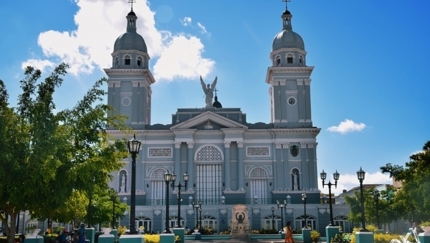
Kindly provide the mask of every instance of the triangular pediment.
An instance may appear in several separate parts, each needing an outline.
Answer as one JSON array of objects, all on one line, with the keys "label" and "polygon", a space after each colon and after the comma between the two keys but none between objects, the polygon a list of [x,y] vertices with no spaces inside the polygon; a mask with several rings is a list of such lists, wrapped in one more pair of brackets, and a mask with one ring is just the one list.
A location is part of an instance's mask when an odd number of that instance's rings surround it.
[{"label": "triangular pediment", "polygon": [[198,127],[203,125],[206,126],[213,126],[218,125],[218,127],[228,128],[232,128],[247,129],[247,126],[231,120],[227,118],[210,111],[207,111],[195,117],[189,119],[170,128],[172,130],[190,129],[194,129]]}]

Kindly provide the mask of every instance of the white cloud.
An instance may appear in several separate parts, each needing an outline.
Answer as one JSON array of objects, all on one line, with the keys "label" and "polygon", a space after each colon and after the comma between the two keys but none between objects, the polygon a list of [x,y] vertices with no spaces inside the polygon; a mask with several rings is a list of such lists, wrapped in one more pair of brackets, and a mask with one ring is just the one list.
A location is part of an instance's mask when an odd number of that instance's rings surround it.
[{"label": "white cloud", "polygon": [[180,20],[183,25],[186,26],[191,25],[192,21],[191,17],[185,17],[181,20]]},{"label": "white cloud", "polygon": [[[359,186],[359,182],[356,174],[341,174],[338,181],[336,189],[333,185],[331,189],[331,190],[335,195],[339,195],[343,190],[347,190],[347,191],[355,187]],[[365,174],[365,178],[363,182],[363,184],[392,184],[392,179],[388,177],[390,176],[387,174],[382,174],[380,171],[372,173],[367,173]],[[321,180],[319,180],[319,189],[323,192],[328,194],[328,187],[326,186],[322,189]],[[327,178],[326,183],[328,183],[329,178],[333,184],[334,183],[334,179],[333,181],[332,175],[327,175]]]},{"label": "white cloud", "polygon": [[[74,0],[79,8],[73,19],[77,27],[75,30],[62,32],[54,30],[50,30],[39,34],[38,43],[42,50],[44,55],[43,59],[30,59],[22,63],[44,64],[47,66],[64,61],[70,65],[69,72],[74,75],[89,74],[93,72],[96,67],[100,69],[111,67],[112,60],[111,55],[116,38],[126,31],[126,15],[130,10],[130,6],[125,0]],[[133,6],[134,11],[138,17],[137,24],[137,30],[143,37],[147,45],[149,54],[157,67],[154,71],[154,76],[160,79],[171,80],[175,77],[180,77],[197,79],[199,74],[205,75],[212,71],[215,61],[201,57],[204,47],[199,38],[182,34],[173,34],[168,31],[159,30],[155,28],[155,12],[151,10],[148,1],[137,1]],[[182,49],[187,50],[187,60],[193,61],[188,65],[184,65],[185,60],[176,57],[172,58],[172,53]],[[169,66],[181,66],[183,69],[174,69],[180,72],[173,72]],[[165,60],[164,54],[171,56],[171,60]],[[184,20],[191,22],[191,18],[187,16]]]},{"label": "white cloud", "polygon": [[29,66],[31,66],[44,72],[46,68],[50,67],[51,68],[55,66],[55,64],[48,60],[47,60],[29,59],[28,60],[22,63],[21,65],[22,69],[24,69]]},{"label": "white cloud", "polygon": [[197,22],[197,24],[203,34],[204,34],[208,33],[205,27],[206,26],[204,26],[199,22]]},{"label": "white cloud", "polygon": [[198,38],[193,36],[189,37],[181,36],[172,36],[167,43],[162,55],[154,66],[155,79],[173,80],[175,78],[180,78],[191,79],[200,75],[204,77],[212,70],[215,64],[213,60],[202,58],[201,54],[205,48]]},{"label": "white cloud", "polygon": [[356,123],[352,120],[346,119],[344,121],[340,122],[338,126],[332,126],[327,129],[327,131],[333,132],[337,132],[343,134],[344,134],[355,131],[360,131],[362,130],[367,126],[363,123]]}]

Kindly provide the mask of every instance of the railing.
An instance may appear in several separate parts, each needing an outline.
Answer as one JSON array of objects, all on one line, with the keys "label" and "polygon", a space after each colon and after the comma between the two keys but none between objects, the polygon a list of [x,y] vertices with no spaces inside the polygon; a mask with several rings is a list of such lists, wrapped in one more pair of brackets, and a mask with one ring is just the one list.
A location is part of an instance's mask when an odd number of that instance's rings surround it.
[{"label": "railing", "polygon": [[[259,205],[276,204],[276,199],[268,198],[258,199],[257,204],[254,198],[241,198],[237,199],[231,198],[230,199],[226,198],[223,204],[220,199],[201,199],[202,205],[232,205],[238,204],[253,205]],[[136,206],[166,206],[166,199],[136,199]],[[187,198],[182,198],[181,205],[183,206],[187,206],[191,204],[191,201]],[[128,194],[124,196],[120,196],[122,201],[130,205],[130,199]],[[175,197],[174,199],[169,199],[169,205],[172,206],[177,205],[178,201]],[[127,200],[122,199],[126,196]],[[200,199],[197,199],[198,202]]]}]

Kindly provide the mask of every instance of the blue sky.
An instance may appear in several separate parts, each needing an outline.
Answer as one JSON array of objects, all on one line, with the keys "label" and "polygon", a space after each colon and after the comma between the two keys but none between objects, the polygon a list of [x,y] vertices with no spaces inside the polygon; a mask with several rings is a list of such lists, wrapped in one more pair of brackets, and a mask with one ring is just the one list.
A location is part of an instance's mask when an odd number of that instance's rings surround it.
[{"label": "blue sky", "polygon": [[[388,177],[379,173],[379,167],[387,163],[404,164],[412,153],[418,152],[430,137],[429,120],[430,110],[426,96],[430,88],[428,75],[430,50],[429,44],[430,30],[430,1],[416,0],[412,4],[401,0],[386,1],[364,0],[360,1],[344,0],[319,1],[315,0],[293,0],[288,6],[293,15],[293,30],[303,37],[307,54],[307,65],[315,67],[311,85],[313,125],[322,128],[318,139],[318,171],[325,170],[329,175],[338,170],[341,175],[337,192],[358,185],[355,173],[362,166],[367,173],[365,183],[390,183]],[[152,123],[168,124],[177,108],[201,107],[205,104],[198,76],[202,75],[207,83],[218,77],[218,97],[224,107],[240,107],[250,123],[270,121],[269,87],[265,80],[273,38],[282,28],[281,15],[286,5],[280,0],[229,1],[161,0],[153,1],[137,0],[134,9],[138,17],[138,32],[145,38],[151,58],[150,67],[157,81],[152,87]],[[20,92],[19,81],[23,76],[23,66],[30,64],[49,72],[55,64],[65,61],[71,64],[70,73],[56,95],[57,109],[71,108],[98,79],[105,76],[103,69],[111,66],[111,53],[115,39],[125,31],[125,17],[131,8],[126,0],[38,0],[18,1],[1,1],[0,8],[3,23],[0,27],[0,78],[6,83],[10,96],[10,103],[14,105]]]}]

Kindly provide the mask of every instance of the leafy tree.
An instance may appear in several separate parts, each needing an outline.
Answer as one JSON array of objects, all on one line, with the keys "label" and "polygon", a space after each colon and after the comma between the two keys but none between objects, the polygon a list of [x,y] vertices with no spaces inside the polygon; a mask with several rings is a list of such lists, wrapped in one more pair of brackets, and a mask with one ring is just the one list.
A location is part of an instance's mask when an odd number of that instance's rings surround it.
[{"label": "leafy tree", "polygon": [[[374,194],[375,186],[364,190],[364,202],[365,220],[366,224],[372,224],[376,226],[378,221],[377,214],[379,219],[380,226],[391,222],[398,218],[398,214],[396,212],[396,206],[393,200],[393,192],[394,188],[390,186],[387,186],[386,190],[382,190],[380,193],[380,198],[378,201],[378,208],[376,208],[376,203],[374,198]],[[350,212],[347,218],[356,225],[361,225],[361,196],[360,191],[355,191],[353,196],[345,196],[345,201],[350,207]]]},{"label": "leafy tree", "polygon": [[74,212],[70,207],[77,207],[73,203],[85,204],[94,191],[106,189],[110,178],[110,172],[120,169],[122,165],[121,160],[127,156],[126,141],[113,138],[106,130],[111,127],[123,131],[127,129],[124,125],[124,117],[107,115],[112,110],[109,106],[96,103],[101,101],[106,92],[101,88],[107,79],[98,80],[73,109],[68,109],[56,112],[56,108],[53,97],[56,90],[63,83],[63,77],[67,72],[68,65],[60,64],[44,81],[38,82],[42,72],[31,67],[27,67],[25,71],[25,78],[20,81],[22,93],[18,98],[17,107],[9,107],[8,100],[8,94],[4,83],[0,79],[0,210],[3,212],[0,216],[9,243],[12,243],[15,230],[15,223],[8,224],[8,220],[14,223],[19,212],[28,209],[34,218],[45,219],[61,219],[65,222],[83,218],[83,213]]},{"label": "leafy tree", "polygon": [[403,212],[402,218],[409,220],[418,221],[428,220],[430,217],[430,197],[428,197],[428,193],[430,190],[430,141],[427,141],[424,145],[422,151],[414,154],[410,156],[410,161],[405,163],[405,166],[387,164],[380,169],[384,173],[388,173],[398,181],[402,183],[401,187],[395,195],[395,199],[399,211]]}]

